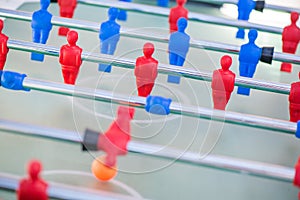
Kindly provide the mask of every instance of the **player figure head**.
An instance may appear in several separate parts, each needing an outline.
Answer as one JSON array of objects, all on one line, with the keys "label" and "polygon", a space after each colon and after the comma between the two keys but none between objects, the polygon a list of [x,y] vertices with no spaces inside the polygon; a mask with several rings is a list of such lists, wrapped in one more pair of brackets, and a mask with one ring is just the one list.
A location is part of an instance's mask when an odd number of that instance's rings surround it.
[{"label": "player figure head", "polygon": [[230,56],[226,55],[222,57],[220,61],[221,66],[224,71],[227,71],[230,67],[232,63],[232,58]]},{"label": "player figure head", "polygon": [[151,58],[151,57],[154,52],[154,45],[153,44],[148,42],[149,43],[145,43],[143,47],[143,52],[146,58]]},{"label": "player figure head", "polygon": [[78,39],[78,33],[76,31],[72,31],[72,30],[68,32],[67,35],[67,40],[70,46],[72,46],[76,45],[76,43]]},{"label": "player figure head", "polygon": [[248,35],[249,41],[250,43],[254,43],[258,35],[257,30],[253,29],[250,29]]},{"label": "player figure head", "polygon": [[176,0],[178,6],[183,6],[186,2],[186,0]]},{"label": "player figure head", "polygon": [[296,12],[291,12],[291,21],[293,24],[297,24],[295,23],[297,22],[299,18],[299,14]]},{"label": "player figure head", "polygon": [[47,10],[50,4],[50,0],[40,0],[40,5],[42,10]]},{"label": "player figure head", "polygon": [[31,180],[36,181],[34,180],[38,180],[39,176],[40,171],[41,173],[42,167],[42,166],[40,162],[36,160],[32,160],[32,162],[31,160],[28,166],[28,173],[31,179]]},{"label": "player figure head", "polygon": [[0,18],[0,34],[2,32],[4,24],[2,20]]},{"label": "player figure head", "polygon": [[187,24],[187,19],[186,19],[182,17],[178,19],[177,22],[177,27],[179,32],[184,32],[185,28],[186,30]]},{"label": "player figure head", "polygon": [[110,21],[115,21],[119,14],[119,10],[116,8],[112,7],[110,8],[109,8],[108,12],[108,16]]}]

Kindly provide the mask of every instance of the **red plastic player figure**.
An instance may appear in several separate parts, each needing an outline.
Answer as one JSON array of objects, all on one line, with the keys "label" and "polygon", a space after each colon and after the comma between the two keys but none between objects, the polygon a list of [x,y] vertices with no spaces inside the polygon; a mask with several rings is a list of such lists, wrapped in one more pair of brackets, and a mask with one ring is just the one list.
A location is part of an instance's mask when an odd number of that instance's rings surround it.
[{"label": "red plastic player figure", "polygon": [[62,67],[62,71],[65,84],[72,84],[74,85],[82,62],[81,57],[82,50],[78,45],[77,47],[76,43],[78,39],[78,35],[76,31],[69,31],[67,35],[67,38],[68,44],[62,46],[60,50],[59,61]]},{"label": "red plastic player figure", "polygon": [[2,71],[5,65],[7,54],[9,50],[7,46],[8,38],[6,35],[2,33],[2,30],[4,25],[2,20],[0,20],[0,70]]},{"label": "red plastic player figure", "polygon": [[40,162],[36,160],[32,160],[29,164],[27,169],[28,171],[29,177],[21,180],[19,184],[19,187],[17,193],[17,199],[20,200],[47,200],[48,198],[47,191],[47,187],[48,187],[47,183],[40,178],[39,175],[42,169],[42,166]]},{"label": "red plastic player figure", "polygon": [[[77,0],[58,0],[58,4],[60,8],[60,15],[61,17],[72,18],[74,14],[74,11],[77,5]],[[59,30],[58,34],[62,36],[66,36],[69,30],[69,28],[64,27],[60,27]]]},{"label": "red plastic player figure", "polygon": [[174,32],[178,30],[177,27],[177,20],[182,17],[188,19],[188,10],[184,8],[184,4],[186,3],[186,0],[176,0],[178,6],[171,8],[169,18],[170,29],[170,33]]},{"label": "red plastic player figure", "polygon": [[143,47],[143,50],[144,56],[139,57],[137,58],[134,73],[136,77],[136,82],[138,90],[138,95],[143,97],[147,97],[151,92],[154,85],[155,80],[157,76],[158,61],[153,58],[152,55],[154,51],[154,45],[151,43],[145,43]]},{"label": "red plastic player figure", "polygon": [[222,69],[216,70],[213,73],[212,80],[212,84],[211,84],[213,96],[214,108],[216,109],[225,110],[225,108],[230,98],[232,92],[234,88],[235,78],[235,74],[231,71],[229,69],[232,63],[232,59],[230,56],[226,55],[221,58],[220,64],[221,62]]},{"label": "red plastic player figure", "polygon": [[[289,101],[290,121],[294,122],[298,122],[296,121],[300,120],[300,80],[299,82],[295,82],[291,84],[291,87],[289,97]],[[299,80],[300,78],[300,71],[299,73]]]},{"label": "red plastic player figure", "polygon": [[131,137],[130,134],[131,129],[130,122],[133,119],[135,110],[132,108],[128,107],[120,106],[117,113],[117,117],[105,133],[101,135],[98,141],[98,149],[106,152],[105,164],[110,167],[112,167],[116,165],[116,159],[118,155],[125,155],[127,152],[127,144]]},{"label": "red plastic player figure", "polygon": [[[282,51],[288,53],[295,54],[298,44],[300,40],[300,28],[298,27],[297,27],[296,23],[299,17],[299,14],[295,12],[292,12],[291,15],[291,24],[283,29],[282,36],[282,40],[283,44],[282,47]],[[282,63],[281,66],[281,71],[290,72],[292,71],[292,64],[288,63]]]}]

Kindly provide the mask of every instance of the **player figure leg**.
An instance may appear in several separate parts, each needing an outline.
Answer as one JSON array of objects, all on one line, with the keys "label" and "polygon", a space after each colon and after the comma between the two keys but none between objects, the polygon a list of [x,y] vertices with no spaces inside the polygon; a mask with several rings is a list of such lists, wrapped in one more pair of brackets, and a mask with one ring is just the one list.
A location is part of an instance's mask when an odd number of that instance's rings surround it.
[{"label": "player figure leg", "polygon": [[114,53],[116,49],[118,41],[117,38],[116,40],[114,36],[108,39],[108,47],[107,54],[112,55],[114,55]]},{"label": "player figure leg", "polygon": [[[249,67],[250,67],[248,63],[246,63],[240,62],[239,70],[240,74],[240,76],[245,77],[249,77]],[[249,96],[250,92],[250,88],[249,88],[238,86],[237,94],[245,95]]]},{"label": "player figure leg", "polygon": [[78,74],[79,71],[78,70],[76,71],[72,71],[69,75],[68,84],[70,84],[75,85],[75,84]]},{"label": "player figure leg", "polygon": [[153,90],[154,83],[148,83],[150,84],[145,84],[139,87],[138,88],[138,96],[146,97],[151,94],[152,88]]},{"label": "player figure leg", "polygon": [[145,87],[146,92],[148,95],[146,96],[150,95],[154,86],[154,83],[148,83],[150,84],[146,84]]},{"label": "player figure leg", "polygon": [[[37,29],[33,29],[32,32],[32,37],[33,35],[32,39],[34,43],[41,43],[42,31],[42,30]],[[31,60],[33,60],[43,62],[44,58],[44,55],[39,53],[32,52],[31,55]]]},{"label": "player figure leg", "polygon": [[49,36],[50,31],[48,30],[42,30],[41,33],[40,43],[42,44],[46,44],[47,41]]},{"label": "player figure leg", "polygon": [[213,97],[214,109],[225,110],[226,105],[228,101],[226,95],[226,93],[221,91],[215,90],[211,91],[213,92]]},{"label": "player figure leg", "polygon": [[[283,52],[293,54],[295,54],[297,47],[297,43],[291,42],[285,42],[287,41],[283,42],[283,44],[282,48]],[[292,65],[293,64],[284,62],[281,64],[281,68],[280,70],[284,72],[289,72],[289,74],[292,70]]]},{"label": "player figure leg", "polygon": [[[182,66],[184,62],[185,59],[181,57],[175,53],[171,53],[170,51],[169,56],[169,62],[171,65]],[[167,82],[177,84],[181,83],[180,82],[180,77],[178,76],[172,75],[168,75],[168,77]]]},{"label": "player figure leg", "polygon": [[0,70],[0,87],[1,85],[1,77],[3,72],[4,71]]},{"label": "player figure leg", "polygon": [[289,107],[290,115],[290,121],[293,122],[298,122],[300,119],[300,105],[298,104],[290,103]]},{"label": "player figure leg", "polygon": [[248,64],[248,72],[246,77],[253,78],[254,74],[256,70],[256,65],[254,64]]},{"label": "player figure leg", "polygon": [[226,92],[226,106],[227,104],[228,103],[231,96],[231,92]]},{"label": "player figure leg", "polygon": [[71,71],[70,66],[66,66],[62,65],[62,72],[64,80],[64,81],[66,84],[70,84],[74,85],[78,74],[79,70],[72,70]]},{"label": "player figure leg", "polygon": [[[7,55],[0,55],[0,71],[2,71],[5,65]],[[1,79],[1,75],[0,73],[0,77]]]},{"label": "player figure leg", "polygon": [[[109,50],[109,39],[105,39],[107,40],[101,40],[100,43],[100,52],[103,54],[108,54]],[[106,72],[109,73],[111,72],[111,65],[107,64],[99,63],[98,67],[98,71]]]}]

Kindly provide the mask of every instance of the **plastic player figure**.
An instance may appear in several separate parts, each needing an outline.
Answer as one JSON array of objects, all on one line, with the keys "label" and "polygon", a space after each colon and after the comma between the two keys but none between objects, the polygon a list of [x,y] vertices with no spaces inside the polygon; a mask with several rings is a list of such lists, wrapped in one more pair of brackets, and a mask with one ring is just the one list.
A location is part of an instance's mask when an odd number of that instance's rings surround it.
[{"label": "plastic player figure", "polygon": [[[299,14],[295,12],[292,12],[291,15],[291,24],[283,29],[282,38],[283,45],[282,46],[282,51],[288,53],[295,54],[298,44],[300,40],[300,29],[296,24],[296,23],[299,18]],[[292,64],[288,63],[282,63],[281,66],[281,71],[290,72],[292,71]]]},{"label": "plastic player figure", "polygon": [[47,191],[47,187],[48,187],[47,183],[40,178],[39,175],[42,169],[42,166],[40,162],[36,160],[34,160],[29,163],[27,171],[29,176],[30,177],[21,180],[19,184],[19,187],[17,193],[17,199],[20,200],[47,200],[48,198]]},{"label": "plastic player figure", "polygon": [[127,152],[127,144],[128,142],[131,138],[130,133],[131,129],[130,122],[133,119],[135,110],[133,108],[121,106],[118,109],[116,118],[105,133],[101,135],[98,141],[98,146],[99,150],[103,150],[107,153],[106,157],[105,164],[111,167],[111,166],[115,166],[116,162],[117,155],[125,155]]},{"label": "plastic player figure", "polygon": [[[60,16],[63,17],[68,18],[72,18],[74,14],[75,9],[77,5],[77,0],[58,0],[58,4],[60,9]],[[60,27],[59,30],[58,35],[62,36],[66,36],[69,30],[69,28],[65,27]]]},{"label": "plastic player figure", "polygon": [[[120,25],[116,23],[116,19],[118,15],[119,11],[117,8],[110,8],[108,11],[108,16],[109,20],[101,24],[100,29],[99,37],[100,41],[100,52],[103,54],[113,55],[116,49],[117,44],[120,38]],[[99,64],[99,71],[110,72],[111,72],[111,65],[103,64]]]},{"label": "plastic player figure", "polygon": [[[238,20],[249,20],[249,18],[250,14],[255,7],[256,4],[255,1],[251,0],[239,0],[237,5],[238,7]],[[240,28],[239,27],[237,34],[236,33],[236,38],[240,38],[243,39],[245,35],[245,33],[244,29]]]},{"label": "plastic player figure", "polygon": [[9,49],[8,50],[7,43],[9,38],[4,34],[2,32],[4,25],[3,21],[0,18],[0,76],[1,78],[2,71],[5,65],[6,60]]},{"label": "plastic player figure", "polygon": [[235,74],[231,71],[229,69],[232,63],[232,59],[230,56],[226,55],[221,58],[220,62],[222,69],[215,70],[213,73],[211,86],[212,88],[212,92],[214,105],[214,109],[226,110],[225,109],[225,108],[230,98],[232,92],[234,88],[235,78]]},{"label": "plastic player figure", "polygon": [[67,37],[68,44],[62,46],[60,50],[59,61],[62,67],[62,71],[65,84],[72,84],[74,85],[82,62],[81,57],[82,50],[78,45],[77,47],[76,43],[78,39],[78,35],[77,32],[71,30],[71,31],[68,32]]},{"label": "plastic player figure", "polygon": [[157,5],[163,7],[168,7],[169,1],[170,0],[157,0]]},{"label": "plastic player figure", "polygon": [[[189,49],[190,36],[188,35],[184,32],[187,26],[187,19],[183,18],[179,18],[177,22],[178,31],[171,33],[169,41],[169,45],[168,49],[169,53],[169,62],[171,65],[182,66],[183,66],[186,56],[187,53]],[[179,84],[180,82],[180,77],[172,75],[168,75],[168,82],[172,83],[176,83]]]},{"label": "plastic player figure", "polygon": [[179,18],[183,17],[187,19],[188,19],[188,10],[184,8],[184,4],[186,3],[186,0],[176,0],[177,4],[177,6],[172,8],[170,11],[169,19],[170,29],[170,33],[177,31],[177,22]]},{"label": "plastic player figure", "polygon": [[[295,122],[299,121],[300,119],[300,82],[295,82],[291,84],[291,87],[289,97],[289,103],[290,117],[290,121]],[[299,80],[300,78],[300,71],[299,73]]]},{"label": "plastic player figure", "polygon": [[[119,14],[117,18],[117,19],[121,21],[126,21],[127,19],[127,11],[122,9],[119,10]],[[128,2],[132,2],[132,0],[120,0],[118,1]]]},{"label": "plastic player figure", "polygon": [[[240,76],[252,78],[254,74],[256,69],[256,65],[257,65],[260,59],[262,53],[262,49],[255,44],[255,41],[258,35],[257,31],[253,29],[251,29],[248,34],[249,43],[242,45],[240,50],[239,57],[239,66]],[[250,94],[250,88],[247,88],[239,86],[238,89],[237,93],[239,94],[248,95]]]},{"label": "plastic player figure", "polygon": [[138,95],[143,97],[147,97],[151,92],[155,82],[157,75],[158,61],[152,57],[152,55],[154,51],[154,45],[151,43],[145,43],[143,47],[143,50],[144,56],[138,57],[136,61],[135,70],[134,68],[134,73],[136,77],[136,83],[138,91]]},{"label": "plastic player figure", "polygon": [[[37,43],[46,44],[47,40],[48,40],[49,34],[52,28],[51,20],[52,18],[52,14],[47,11],[48,8],[50,4],[50,0],[40,0],[40,5],[41,9],[33,13],[32,18],[31,26],[32,28],[32,34],[33,42]],[[31,59],[34,60],[39,61],[43,61],[44,59],[44,55],[39,53],[31,53]]]}]

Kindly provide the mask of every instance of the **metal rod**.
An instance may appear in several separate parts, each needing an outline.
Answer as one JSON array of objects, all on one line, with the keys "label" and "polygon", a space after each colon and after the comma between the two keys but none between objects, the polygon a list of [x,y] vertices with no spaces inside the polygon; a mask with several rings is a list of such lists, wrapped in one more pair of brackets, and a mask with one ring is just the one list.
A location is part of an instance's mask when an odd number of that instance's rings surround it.
[{"label": "metal rod", "polygon": [[[199,40],[195,40],[191,39],[190,47],[209,50],[228,53],[234,54],[238,54],[240,50],[239,46],[209,41]],[[99,32],[99,24],[92,22],[71,19],[65,18],[55,17],[55,15],[52,19],[52,24],[59,26],[66,26],[72,28],[96,32]],[[140,31],[132,30],[122,26],[120,34],[123,36],[138,39],[136,38],[147,40],[151,40],[165,43],[169,43],[169,36],[167,35],[151,34]],[[27,21],[31,21],[31,17],[32,13],[25,12],[21,11],[9,10],[0,8],[0,16],[14,19]],[[296,64],[300,64],[300,57],[292,54],[283,53],[275,52],[273,56],[273,60],[283,62],[288,62]]]},{"label": "metal rod", "polygon": [[[130,200],[137,199],[130,196],[113,193],[104,191],[95,190],[87,188],[80,187],[67,185],[59,183],[49,182],[48,183],[48,188],[47,193],[49,197],[53,198],[64,199],[84,200],[88,199],[91,200],[97,200],[101,199],[110,200],[117,200],[119,199]],[[6,173],[0,173],[0,188],[12,191],[17,191],[19,184],[19,182],[22,177],[17,176]]]},{"label": "metal rod", "polygon": [[[179,150],[174,148],[164,148],[160,145],[148,144],[142,142],[130,141],[127,146],[129,152],[141,154],[157,158],[169,159],[185,163],[228,171],[238,173],[247,174],[255,176],[287,182],[292,182],[294,178],[295,170],[291,168],[282,166],[258,162],[246,160],[223,156],[210,154],[205,157],[201,157],[200,153]],[[77,143],[82,143],[82,139],[77,132],[74,132],[28,125],[19,123],[0,120],[0,130],[13,133],[29,136],[37,136],[49,139],[52,139],[67,142]],[[78,140],[73,140],[73,138],[78,138]],[[31,130],[27,130],[29,126]]]},{"label": "metal rod", "polygon": [[[255,89],[273,92],[283,94],[289,94],[290,88],[289,84],[276,83],[257,80],[250,78],[243,77],[239,77],[235,79],[235,86],[243,86]],[[162,64],[159,64],[158,69],[159,73],[177,75],[183,76],[184,77],[198,80],[211,81],[212,73],[203,71],[197,71],[180,67]],[[11,49],[20,50],[30,52],[38,52],[47,55],[55,56],[59,56],[59,48],[53,47],[46,45],[29,42],[13,40],[8,40],[8,47]],[[83,52],[82,57],[83,60],[98,63],[105,63],[124,68],[134,69],[135,65],[135,61],[133,60],[122,58],[118,58],[118,59],[108,55]]]},{"label": "metal rod", "polygon": [[265,7],[266,9],[270,9],[278,11],[284,11],[289,13],[291,12],[295,12],[300,13],[300,9],[299,8],[291,7],[286,7],[278,5],[272,4],[267,4],[266,2]]},{"label": "metal rod", "polygon": [[[188,17],[189,21],[197,21],[206,23],[213,24],[228,26],[232,27],[249,28],[247,29],[253,28],[257,29],[261,31],[280,34],[282,33],[282,28],[278,27],[274,27],[266,25],[262,25],[248,22],[247,21],[237,20],[212,16],[204,14],[189,12]],[[79,3],[90,5],[102,7],[115,7],[126,10],[134,12],[143,13],[160,16],[169,16],[170,10],[169,8],[161,8],[161,7],[145,5],[133,3],[120,2],[115,0],[78,0]]]},{"label": "metal rod", "polygon": [[[288,12],[289,13],[294,11],[300,13],[300,9],[299,8],[291,7],[286,7],[281,5],[277,5],[268,3],[265,3],[264,6],[264,8],[272,10],[280,11],[284,12]],[[226,3],[231,4],[237,5],[238,1],[239,0],[196,0],[199,2],[209,3],[212,4],[221,5]]]},{"label": "metal rod", "polygon": [[180,161],[181,162],[188,163],[200,166],[218,169],[220,170],[243,174],[270,179],[287,182],[293,182],[295,173],[295,170],[291,168],[282,166],[259,162],[252,161],[230,157],[210,154],[205,157],[201,157],[200,153],[193,152],[189,151],[184,152],[173,148],[164,148],[159,145],[153,145],[132,141],[128,143],[127,149],[131,152],[133,152],[149,156],[151,156]]},{"label": "metal rod", "polygon": [[[195,106],[190,106],[182,105],[173,101],[170,106],[170,112],[173,114],[186,116],[190,117],[206,119],[216,121],[228,123],[269,130],[292,134],[295,134],[297,130],[297,124],[292,122],[276,119],[258,116],[227,111],[216,110],[212,109],[199,107]],[[146,103],[146,98],[142,97],[134,96],[129,97],[121,94],[117,94],[114,92],[104,90],[85,88],[77,86],[70,85],[39,80],[33,79],[26,77],[23,82],[23,87],[29,89],[41,91],[76,97],[88,99],[97,101],[106,102],[122,105],[128,105],[132,107],[140,108],[144,108]]]}]

